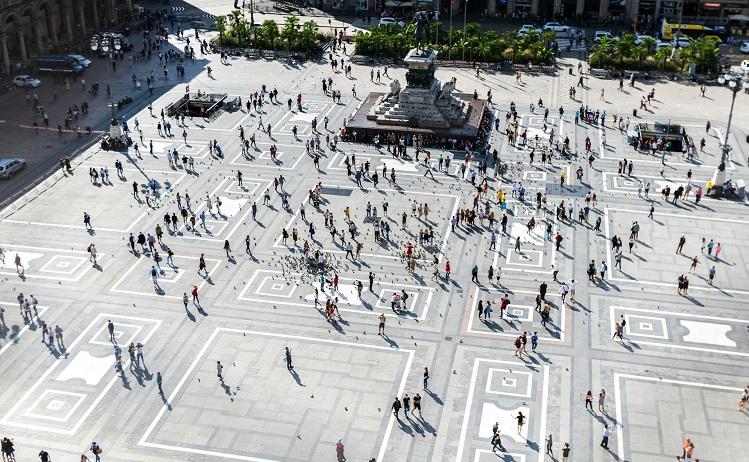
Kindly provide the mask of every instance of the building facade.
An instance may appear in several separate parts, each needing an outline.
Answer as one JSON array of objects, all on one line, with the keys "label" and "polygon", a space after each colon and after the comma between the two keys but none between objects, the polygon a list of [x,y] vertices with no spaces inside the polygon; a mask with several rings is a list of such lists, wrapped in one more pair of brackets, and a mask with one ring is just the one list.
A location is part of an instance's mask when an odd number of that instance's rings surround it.
[{"label": "building facade", "polygon": [[108,29],[130,15],[133,8],[133,0],[0,0],[0,70],[7,75],[16,67],[27,65],[32,58],[38,54],[69,50],[73,44],[87,40],[93,33]]},{"label": "building facade", "polygon": [[[531,16],[547,18],[607,19],[617,19],[628,23],[641,21],[646,17],[656,22],[663,17],[674,18],[681,14],[690,20],[713,22],[726,21],[729,15],[749,13],[749,0],[732,0],[728,1],[714,0],[487,0],[486,13],[510,16]],[[460,0],[461,7],[465,0]]]}]

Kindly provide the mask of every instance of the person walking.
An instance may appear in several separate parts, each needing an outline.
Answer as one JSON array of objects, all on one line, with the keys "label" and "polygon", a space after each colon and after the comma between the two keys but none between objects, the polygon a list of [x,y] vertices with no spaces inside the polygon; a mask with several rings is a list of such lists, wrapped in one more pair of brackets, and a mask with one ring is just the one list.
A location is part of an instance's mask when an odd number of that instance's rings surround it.
[{"label": "person walking", "polygon": [[216,365],[217,371],[217,376],[222,383],[224,381],[223,376],[223,366],[220,361],[215,362],[218,364]]},{"label": "person walking", "polygon": [[602,413],[605,413],[605,403],[606,393],[605,389],[601,389],[599,393],[598,400],[598,411]]},{"label": "person walking", "polygon": [[161,374],[159,370],[156,375],[156,382],[158,387],[159,393],[162,397],[164,396],[163,387],[162,389],[163,379]]},{"label": "person walking", "polygon": [[428,388],[429,372],[428,367],[424,367],[423,378],[423,388],[424,390],[428,390]]},{"label": "person walking", "polygon": [[422,418],[421,403],[422,399],[419,393],[416,393],[412,400],[413,402],[413,407],[412,414],[414,414],[418,410],[420,419]]},{"label": "person walking", "polygon": [[525,423],[526,418],[522,413],[521,411],[518,411],[518,415],[514,417],[517,421],[517,425],[518,435],[522,435],[522,430]]},{"label": "person walking", "polygon": [[110,320],[108,320],[107,327],[109,334],[111,343],[116,343],[116,340],[114,332],[115,332],[115,328],[113,322]]},{"label": "person walking", "polygon": [[613,435],[614,431],[613,433],[612,427],[608,426],[610,425],[605,425],[603,430],[602,433],[602,439],[600,445],[602,447],[606,449],[608,449],[609,438]]},{"label": "person walking", "polygon": [[100,445],[96,442],[95,441],[91,443],[90,449],[93,454],[95,458],[95,462],[99,462],[101,461],[101,457],[100,457],[103,452],[102,447],[101,449]]},{"label": "person walking", "polygon": [[392,407],[393,413],[398,420],[400,420],[399,412],[402,407],[402,405],[400,399],[396,396],[392,405]]},{"label": "person walking", "polygon": [[379,322],[378,331],[378,335],[380,335],[384,336],[385,334],[385,322],[386,318],[384,313],[380,313],[382,314],[378,317]]},{"label": "person walking", "polygon": [[553,437],[551,433],[547,436],[545,443],[546,447],[546,454],[547,454],[553,457]]},{"label": "person walking", "polygon": [[284,354],[286,365],[288,370],[290,370],[294,369],[292,362],[292,357],[291,352],[288,346],[286,346],[285,349]]}]

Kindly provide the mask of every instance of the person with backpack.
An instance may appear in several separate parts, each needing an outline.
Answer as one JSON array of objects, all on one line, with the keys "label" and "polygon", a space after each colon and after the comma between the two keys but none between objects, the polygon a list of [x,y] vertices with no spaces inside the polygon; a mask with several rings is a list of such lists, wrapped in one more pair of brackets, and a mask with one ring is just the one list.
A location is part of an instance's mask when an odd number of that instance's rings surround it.
[{"label": "person with backpack", "polygon": [[103,451],[100,446],[97,442],[92,442],[90,448],[91,452],[93,453],[95,458],[95,462],[100,462],[101,458],[100,456],[103,452]]}]

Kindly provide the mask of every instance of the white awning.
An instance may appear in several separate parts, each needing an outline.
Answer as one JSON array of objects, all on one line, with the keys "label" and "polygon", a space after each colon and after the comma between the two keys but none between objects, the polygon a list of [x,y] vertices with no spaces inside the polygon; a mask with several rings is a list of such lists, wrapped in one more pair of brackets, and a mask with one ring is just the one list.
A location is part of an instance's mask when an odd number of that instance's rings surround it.
[{"label": "white awning", "polygon": [[749,16],[745,15],[738,14],[736,15],[731,15],[727,18],[730,20],[735,21],[745,22],[749,22]]}]

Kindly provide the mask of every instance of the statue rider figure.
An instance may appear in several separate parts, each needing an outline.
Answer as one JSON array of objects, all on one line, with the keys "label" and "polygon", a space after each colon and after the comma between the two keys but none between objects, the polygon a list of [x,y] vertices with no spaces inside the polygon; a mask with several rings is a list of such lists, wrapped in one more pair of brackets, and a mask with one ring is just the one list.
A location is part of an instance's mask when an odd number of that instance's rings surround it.
[{"label": "statue rider figure", "polygon": [[417,52],[419,50],[424,51],[425,49],[422,45],[425,40],[427,39],[429,26],[429,20],[426,11],[419,11],[414,15],[413,22],[416,26],[415,31],[415,39]]}]

